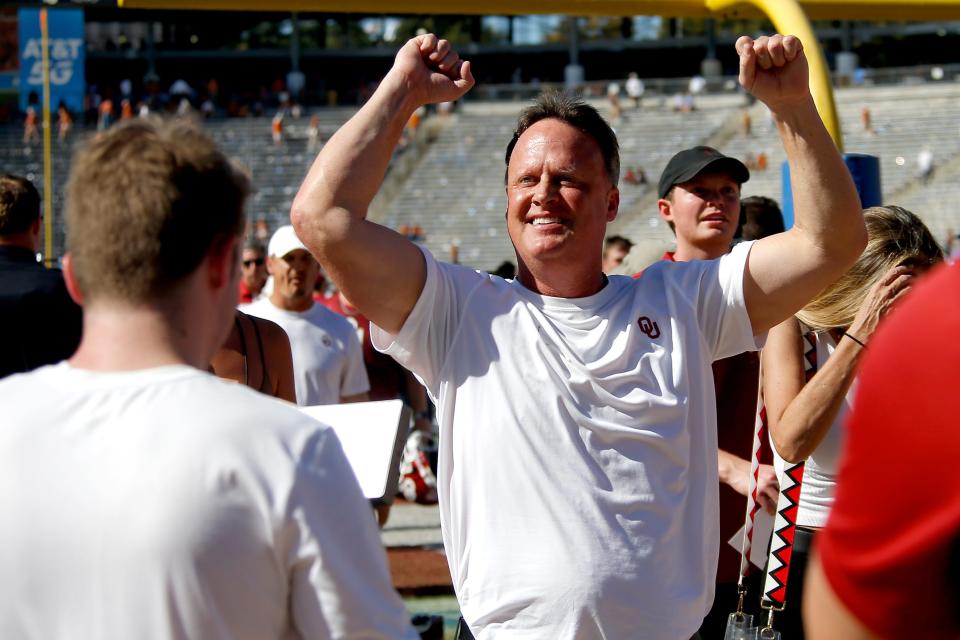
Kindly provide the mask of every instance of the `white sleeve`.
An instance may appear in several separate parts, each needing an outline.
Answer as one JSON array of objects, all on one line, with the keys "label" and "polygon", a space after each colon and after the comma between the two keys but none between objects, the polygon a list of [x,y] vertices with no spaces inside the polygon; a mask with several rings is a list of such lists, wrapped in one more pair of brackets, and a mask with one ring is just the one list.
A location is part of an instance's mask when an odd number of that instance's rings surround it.
[{"label": "white sleeve", "polygon": [[757,339],[753,336],[752,327],[746,307],[743,290],[744,272],[753,242],[744,242],[735,246],[732,251],[719,259],[698,263],[704,269],[700,283],[700,292],[697,302],[698,323],[705,341],[712,353],[715,360],[758,349],[762,344],[763,338]]},{"label": "white sleeve", "polygon": [[329,428],[308,429],[284,515],[287,571],[290,578],[290,606],[293,625],[302,638],[380,638],[414,640],[419,637],[410,625],[406,609],[392,586],[384,551],[370,506],[364,498],[335,433]]},{"label": "white sleeve", "polygon": [[376,349],[391,356],[403,366],[413,372],[424,385],[435,400],[438,395],[439,379],[449,347],[456,336],[464,303],[469,293],[487,277],[462,266],[438,263],[428,251],[422,249],[427,267],[425,284],[418,300],[396,337],[371,323],[371,341]]},{"label": "white sleeve", "polygon": [[346,359],[340,386],[340,398],[367,392],[371,389],[363,358],[362,348],[356,333],[351,326],[345,341]]}]

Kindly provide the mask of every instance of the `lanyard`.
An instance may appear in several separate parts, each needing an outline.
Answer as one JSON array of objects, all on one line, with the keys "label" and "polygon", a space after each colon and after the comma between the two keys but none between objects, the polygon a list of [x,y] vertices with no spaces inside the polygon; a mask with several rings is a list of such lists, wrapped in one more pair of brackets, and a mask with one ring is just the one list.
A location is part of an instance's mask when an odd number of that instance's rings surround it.
[{"label": "lanyard", "polygon": [[[805,463],[800,462],[786,466],[782,475],[778,478],[780,489],[761,603],[761,608],[768,610],[766,629],[772,631],[773,613],[785,609],[786,593]],[[762,394],[762,371],[761,367],[761,382],[758,386],[758,400],[744,534],[741,546],[741,565],[738,586],[738,607],[736,613],[742,615],[743,600],[746,592],[745,580],[749,565],[749,556],[753,541],[752,536],[755,517],[760,507],[757,501],[757,483],[760,461],[760,446],[768,434],[767,417]],[[807,331],[803,335],[805,376],[808,383],[817,370],[817,342],[814,333]]]}]

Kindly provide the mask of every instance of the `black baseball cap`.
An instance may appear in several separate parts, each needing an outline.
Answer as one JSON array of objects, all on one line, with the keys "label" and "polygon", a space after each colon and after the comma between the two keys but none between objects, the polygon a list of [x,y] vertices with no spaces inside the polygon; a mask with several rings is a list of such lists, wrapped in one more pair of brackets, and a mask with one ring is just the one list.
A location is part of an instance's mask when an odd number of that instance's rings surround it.
[{"label": "black baseball cap", "polygon": [[659,198],[664,198],[674,185],[687,182],[709,167],[711,172],[727,174],[741,185],[750,179],[749,171],[745,165],[737,159],[724,155],[716,149],[705,146],[697,146],[679,152],[670,159],[660,177],[658,185]]}]

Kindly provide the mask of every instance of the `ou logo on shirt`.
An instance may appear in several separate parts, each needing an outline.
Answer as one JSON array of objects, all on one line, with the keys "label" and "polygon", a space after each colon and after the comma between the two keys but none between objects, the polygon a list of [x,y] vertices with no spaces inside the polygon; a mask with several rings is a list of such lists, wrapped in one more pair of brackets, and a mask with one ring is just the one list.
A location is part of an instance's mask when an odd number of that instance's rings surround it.
[{"label": "ou logo on shirt", "polygon": [[651,321],[647,316],[643,316],[638,319],[638,323],[641,331],[651,339],[660,338],[661,332],[658,325],[655,321]]}]

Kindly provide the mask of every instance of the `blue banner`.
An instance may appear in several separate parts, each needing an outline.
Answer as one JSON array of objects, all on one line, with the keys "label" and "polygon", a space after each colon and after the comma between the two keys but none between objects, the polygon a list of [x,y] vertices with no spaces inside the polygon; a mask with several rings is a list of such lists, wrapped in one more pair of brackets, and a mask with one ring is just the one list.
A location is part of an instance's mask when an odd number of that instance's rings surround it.
[{"label": "blue banner", "polygon": [[[51,110],[55,111],[61,99],[74,113],[82,111],[85,88],[85,47],[83,10],[78,8],[47,9],[48,27],[51,95],[50,104]],[[26,110],[30,93],[35,91],[41,102],[43,93],[43,75],[40,21],[40,8],[21,8],[18,12],[20,52],[20,110]]]}]

